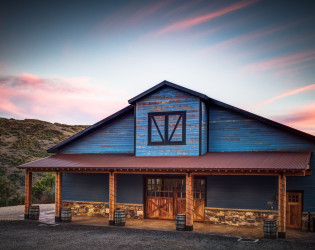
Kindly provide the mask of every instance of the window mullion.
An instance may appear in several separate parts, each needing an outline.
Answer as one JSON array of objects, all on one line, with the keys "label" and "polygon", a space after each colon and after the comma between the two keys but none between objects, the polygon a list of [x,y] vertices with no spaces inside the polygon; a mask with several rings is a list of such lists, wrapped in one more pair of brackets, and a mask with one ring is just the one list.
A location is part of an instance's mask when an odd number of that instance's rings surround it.
[{"label": "window mullion", "polygon": [[168,134],[168,115],[165,115],[165,142],[168,142],[169,141]]}]

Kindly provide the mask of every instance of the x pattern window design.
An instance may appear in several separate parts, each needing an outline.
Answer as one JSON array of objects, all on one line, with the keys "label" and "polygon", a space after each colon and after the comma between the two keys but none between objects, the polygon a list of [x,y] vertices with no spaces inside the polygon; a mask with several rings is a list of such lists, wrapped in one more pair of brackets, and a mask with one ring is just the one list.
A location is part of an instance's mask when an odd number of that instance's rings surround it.
[{"label": "x pattern window design", "polygon": [[182,145],[186,144],[186,111],[176,111],[174,112],[157,112],[148,114],[148,145]]}]

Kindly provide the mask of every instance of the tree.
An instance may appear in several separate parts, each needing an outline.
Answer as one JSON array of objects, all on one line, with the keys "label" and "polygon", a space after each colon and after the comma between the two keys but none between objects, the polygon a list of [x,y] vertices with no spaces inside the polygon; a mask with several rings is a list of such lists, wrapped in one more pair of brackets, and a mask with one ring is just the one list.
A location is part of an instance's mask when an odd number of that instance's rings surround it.
[{"label": "tree", "polygon": [[35,203],[53,203],[54,201],[54,190],[55,178],[55,174],[53,173],[49,173],[44,177],[43,177],[39,180],[37,182],[32,188],[32,193],[33,199]]}]

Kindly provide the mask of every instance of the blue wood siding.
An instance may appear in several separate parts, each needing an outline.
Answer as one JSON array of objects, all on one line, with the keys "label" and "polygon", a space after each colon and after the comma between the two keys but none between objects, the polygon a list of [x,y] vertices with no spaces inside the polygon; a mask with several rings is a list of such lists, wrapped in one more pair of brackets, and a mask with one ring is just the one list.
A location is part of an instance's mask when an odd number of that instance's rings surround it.
[{"label": "blue wood siding", "polygon": [[311,176],[299,177],[287,177],[287,191],[303,191],[303,211],[308,212],[315,212],[315,152],[312,152],[311,160],[310,163],[310,167],[312,171],[312,175]]},{"label": "blue wood siding", "polygon": [[217,106],[212,105],[209,110],[209,152],[236,151],[261,151],[284,150],[290,150],[294,151],[299,150],[307,150],[314,149],[315,145],[308,140],[273,127],[253,119]]},{"label": "blue wood siding", "polygon": [[277,193],[278,189],[278,178],[271,176],[207,176],[207,207],[228,208],[245,209],[271,210],[267,203],[269,201],[273,202],[274,206],[274,210],[277,210],[277,206],[275,202],[274,198]]},{"label": "blue wood siding", "polygon": [[117,203],[141,204],[143,204],[143,176],[141,175],[123,174],[119,174],[117,177]]},{"label": "blue wood siding", "polygon": [[204,102],[201,102],[201,129],[202,127],[201,134],[201,154],[205,154],[206,153],[208,149],[207,150],[208,138],[207,139],[208,132],[207,121],[208,115],[206,106]]},{"label": "blue wood siding", "polygon": [[63,173],[62,176],[62,183],[63,187],[62,190],[63,200],[74,201],[102,202],[109,202],[109,178],[108,174],[99,174],[89,173],[91,174],[85,173]]},{"label": "blue wood siding", "polygon": [[117,119],[101,128],[91,133],[61,149],[61,153],[134,153],[134,117],[133,113],[130,113],[125,116]]},{"label": "blue wood siding", "polygon": [[[169,87],[166,87],[146,97],[136,103],[136,156],[172,156],[199,155],[199,111],[200,103],[199,98],[195,97]],[[186,111],[186,145],[160,145],[148,146],[148,112],[166,112],[168,111]]]}]

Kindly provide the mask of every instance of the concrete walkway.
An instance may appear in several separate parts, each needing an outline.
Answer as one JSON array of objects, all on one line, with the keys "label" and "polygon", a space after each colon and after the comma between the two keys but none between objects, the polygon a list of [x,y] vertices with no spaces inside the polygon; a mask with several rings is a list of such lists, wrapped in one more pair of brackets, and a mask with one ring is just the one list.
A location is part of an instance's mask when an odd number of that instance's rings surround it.
[{"label": "concrete walkway", "polygon": [[[241,238],[245,238],[258,239],[263,238],[263,227],[252,227],[238,226],[240,227],[225,225],[217,225],[201,222],[194,222],[194,232],[206,234],[212,234],[226,236],[231,236]],[[150,229],[154,230],[171,231],[176,231],[175,220],[162,220],[146,219],[142,220],[132,219],[126,219],[126,227],[129,228]],[[108,218],[100,216],[95,216],[91,217],[87,216],[73,216],[71,224],[109,227]],[[19,206],[3,207],[0,208],[0,220],[24,220],[24,205]],[[39,222],[46,224],[56,224],[55,219],[54,204],[40,204],[40,215]],[[301,240],[315,243],[315,232],[304,232],[297,230],[287,229],[287,240]]]}]

